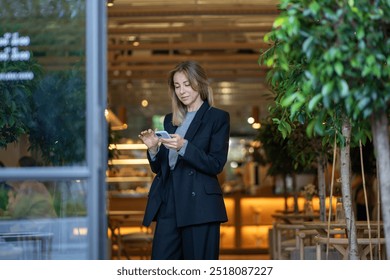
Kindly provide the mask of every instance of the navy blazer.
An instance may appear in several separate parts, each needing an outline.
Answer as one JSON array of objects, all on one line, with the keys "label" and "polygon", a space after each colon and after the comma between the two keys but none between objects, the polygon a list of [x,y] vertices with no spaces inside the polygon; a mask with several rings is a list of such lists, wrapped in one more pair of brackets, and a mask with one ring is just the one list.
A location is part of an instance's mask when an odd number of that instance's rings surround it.
[{"label": "navy blazer", "polygon": [[[180,227],[212,222],[227,222],[227,215],[222,192],[217,176],[222,171],[227,160],[230,132],[230,117],[228,113],[224,111],[210,106],[206,100],[199,109],[189,127],[184,137],[188,142],[184,156],[179,156],[174,169],[172,173],[176,214],[177,226]],[[149,194],[143,222],[144,226],[149,226],[156,216],[162,201],[161,194],[161,189],[167,181],[170,171],[168,156],[168,149],[162,144],[153,162],[148,153],[148,157],[151,169],[156,175],[152,183]],[[165,116],[164,123],[164,129],[171,134],[175,133],[177,127],[172,125],[172,113]]]}]

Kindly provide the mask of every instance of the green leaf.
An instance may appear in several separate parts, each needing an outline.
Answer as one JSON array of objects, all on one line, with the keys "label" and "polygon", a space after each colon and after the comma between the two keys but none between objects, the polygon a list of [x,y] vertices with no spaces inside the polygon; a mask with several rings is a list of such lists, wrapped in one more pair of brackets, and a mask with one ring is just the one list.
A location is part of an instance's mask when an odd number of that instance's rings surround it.
[{"label": "green leaf", "polygon": [[308,109],[311,113],[315,108],[319,102],[322,98],[322,95],[320,94],[315,95],[309,102],[308,107]]},{"label": "green leaf", "polygon": [[296,98],[297,96],[294,92],[294,94],[289,95],[285,97],[281,100],[281,106],[285,107],[289,107],[293,102]]},{"label": "green leaf", "polygon": [[282,122],[278,125],[278,129],[282,134],[283,139],[285,139],[287,136],[287,131],[283,125],[283,122]]},{"label": "green leaf", "polygon": [[342,76],[344,69],[343,64],[339,62],[336,62],[335,65],[335,72],[340,76]]},{"label": "green leaf", "polygon": [[358,40],[362,40],[365,36],[365,34],[363,26],[359,26],[359,27],[356,33],[356,36]]},{"label": "green leaf", "polygon": [[271,33],[269,32],[265,34],[263,38],[263,41],[267,43],[270,42]]},{"label": "green leaf", "polygon": [[320,6],[316,1],[312,1],[314,2],[310,3],[309,7],[311,11],[312,11],[314,15],[317,15],[319,10],[320,10],[321,7]]},{"label": "green leaf", "polygon": [[374,65],[376,62],[375,56],[373,55],[369,55],[367,58],[366,63],[369,65]]},{"label": "green leaf", "polygon": [[317,134],[322,136],[323,134],[324,136],[325,128],[323,123],[322,123],[320,119],[317,119],[316,123],[315,121],[314,129]]},{"label": "green leaf", "polygon": [[331,81],[327,83],[322,87],[321,93],[324,97],[329,95],[332,91],[334,86],[334,82],[332,81]]},{"label": "green leaf", "polygon": [[314,126],[316,122],[316,120],[314,119],[312,120],[311,120],[307,126],[306,131],[306,135],[307,133],[308,137],[312,137],[313,135],[314,130]]},{"label": "green leaf", "polygon": [[285,16],[280,16],[278,17],[277,17],[273,24],[273,28],[277,28],[281,26],[287,21],[287,17]]},{"label": "green leaf", "polygon": [[292,104],[291,109],[291,115],[292,115],[296,116],[295,115],[300,109],[304,104],[304,101],[299,101],[301,102],[294,102],[296,103]]},{"label": "green leaf", "polygon": [[265,60],[265,63],[267,67],[272,67],[274,63],[274,57],[270,56],[272,57],[269,57],[269,58]]},{"label": "green leaf", "polygon": [[287,122],[283,122],[283,124],[285,128],[288,133],[289,134],[290,134],[292,130],[291,125]]},{"label": "green leaf", "polygon": [[344,80],[340,80],[339,85],[340,93],[341,97],[345,97],[348,96],[349,92],[349,88],[348,83]]},{"label": "green leaf", "polygon": [[358,103],[358,107],[361,111],[362,110],[370,103],[370,98],[366,97],[362,98]]},{"label": "green leaf", "polygon": [[312,42],[314,38],[310,36],[310,37],[307,38],[304,42],[302,46],[302,49],[304,53],[307,53],[309,48],[310,48]]}]

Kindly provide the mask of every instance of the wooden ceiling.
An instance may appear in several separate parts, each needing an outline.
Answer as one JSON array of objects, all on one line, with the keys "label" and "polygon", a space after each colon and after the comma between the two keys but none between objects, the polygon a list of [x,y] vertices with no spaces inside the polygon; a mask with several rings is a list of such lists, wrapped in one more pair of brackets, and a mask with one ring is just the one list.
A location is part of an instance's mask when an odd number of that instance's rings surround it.
[{"label": "wooden ceiling", "polygon": [[[114,0],[114,6],[108,8],[108,41],[107,45],[108,55],[108,75],[109,105],[112,110],[118,112],[125,107],[129,126],[129,135],[136,135],[139,130],[150,126],[151,117],[155,114],[165,114],[170,111],[170,99],[167,93],[167,74],[178,62],[189,59],[197,60],[204,66],[212,83],[216,102],[215,106],[229,111],[231,115],[232,135],[254,135],[255,131],[246,121],[258,107],[260,119],[266,116],[270,93],[265,82],[267,69],[258,65],[259,54],[270,46],[263,42],[263,36],[270,31],[274,20],[278,13],[277,7],[278,1],[262,0],[247,1],[243,0],[191,0],[187,1],[169,0],[151,0],[147,1],[127,0]],[[147,100],[148,106],[142,107],[141,102]]]}]

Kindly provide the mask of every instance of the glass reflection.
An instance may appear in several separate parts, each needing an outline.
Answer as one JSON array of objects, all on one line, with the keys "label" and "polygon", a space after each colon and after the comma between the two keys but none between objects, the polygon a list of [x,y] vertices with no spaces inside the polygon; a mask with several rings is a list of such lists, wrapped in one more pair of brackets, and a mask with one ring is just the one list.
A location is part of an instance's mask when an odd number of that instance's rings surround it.
[{"label": "glass reflection", "polygon": [[[87,191],[87,187],[85,181],[76,180],[72,181],[61,181],[41,182],[34,180],[18,181],[2,182],[7,188],[0,188],[0,192],[7,192],[7,200],[4,200],[5,209],[0,210],[0,259],[87,259],[88,243],[87,236],[88,232],[87,221]],[[0,193],[0,198],[5,196]]]},{"label": "glass reflection", "polygon": [[[27,0],[12,1],[0,0],[0,128],[0,149],[6,151],[6,156],[0,158],[8,166],[14,166],[14,162],[6,162],[12,153],[18,154],[20,150],[29,150],[46,166],[85,165],[86,135],[86,114],[85,49],[85,1],[75,0],[57,0],[53,1]],[[22,142],[23,137],[28,140]],[[14,146],[15,141],[19,146]]]}]

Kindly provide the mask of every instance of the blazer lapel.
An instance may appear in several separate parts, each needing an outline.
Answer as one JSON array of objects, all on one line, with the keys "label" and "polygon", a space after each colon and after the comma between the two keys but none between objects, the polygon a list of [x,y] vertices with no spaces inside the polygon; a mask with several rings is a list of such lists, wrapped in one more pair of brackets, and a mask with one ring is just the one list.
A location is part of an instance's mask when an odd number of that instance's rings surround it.
[{"label": "blazer lapel", "polygon": [[207,101],[204,101],[204,102],[200,108],[199,108],[197,113],[196,113],[195,117],[191,123],[186,133],[184,138],[190,141],[193,138],[202,122],[203,117],[206,112],[211,108]]}]

